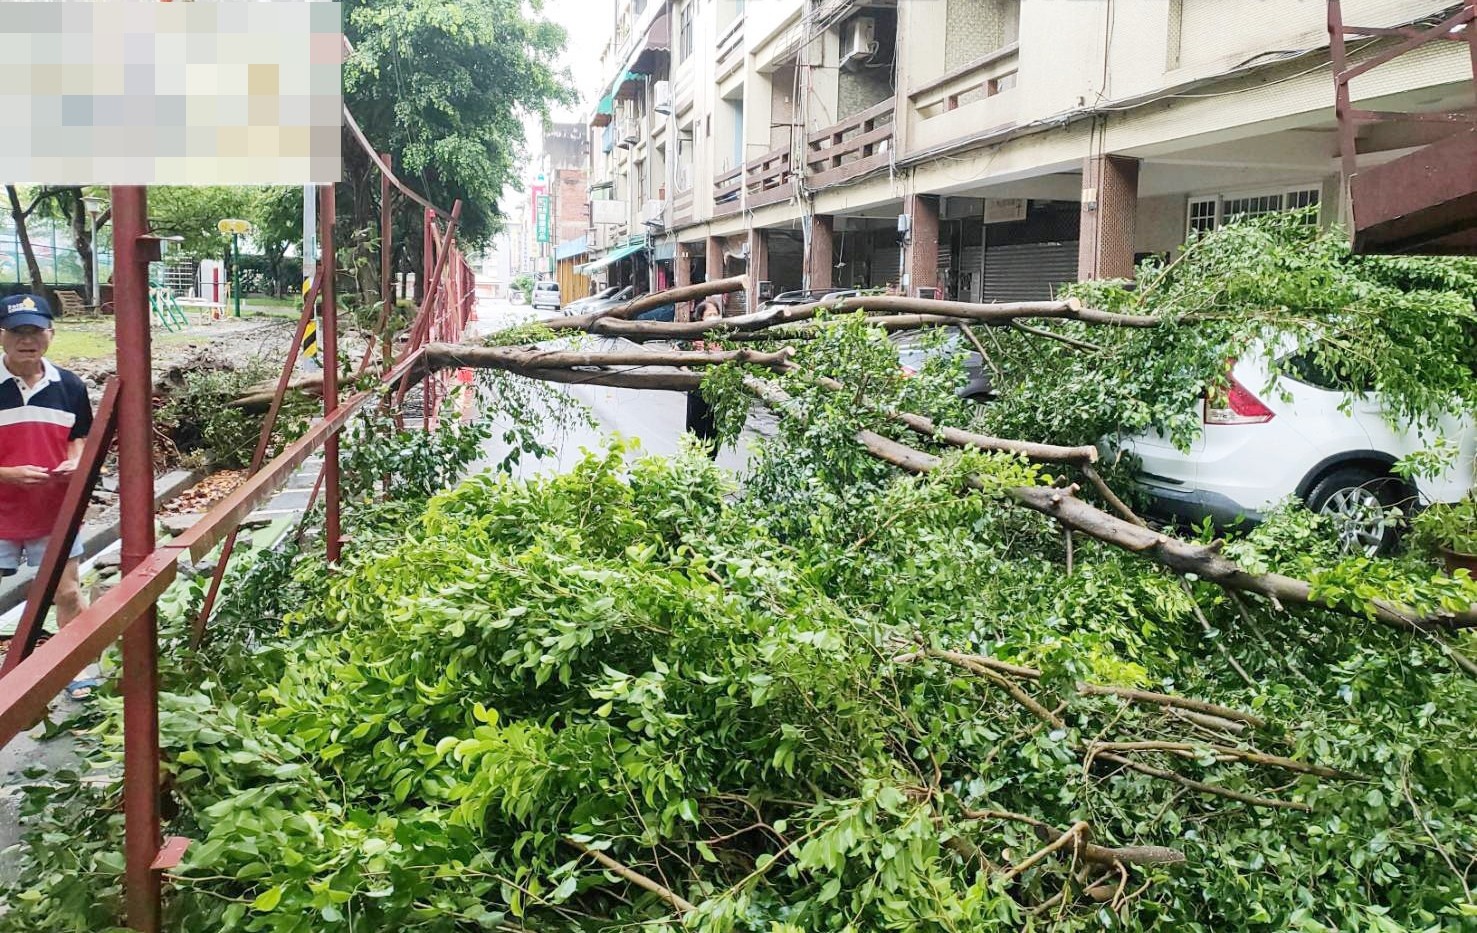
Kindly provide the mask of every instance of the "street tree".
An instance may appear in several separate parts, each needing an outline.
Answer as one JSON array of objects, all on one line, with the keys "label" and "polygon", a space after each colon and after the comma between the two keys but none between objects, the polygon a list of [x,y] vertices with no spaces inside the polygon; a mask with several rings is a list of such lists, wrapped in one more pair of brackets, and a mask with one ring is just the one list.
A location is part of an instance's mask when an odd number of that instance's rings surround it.
[{"label": "street tree", "polygon": [[[541,0],[474,0],[453,5],[425,0],[351,0],[345,4],[344,29],[354,48],[344,67],[345,101],[375,150],[390,153],[397,173],[434,203],[448,206],[458,198],[463,204],[457,240],[473,249],[486,243],[499,227],[498,198],[505,185],[516,182],[524,140],[523,119],[529,115],[547,116],[551,104],[571,100],[569,76],[554,65],[565,40],[564,30],[543,18]],[[378,203],[375,169],[355,141],[345,140],[343,208],[354,230],[372,225]],[[421,241],[418,211],[402,213],[395,237],[418,268]]]}]

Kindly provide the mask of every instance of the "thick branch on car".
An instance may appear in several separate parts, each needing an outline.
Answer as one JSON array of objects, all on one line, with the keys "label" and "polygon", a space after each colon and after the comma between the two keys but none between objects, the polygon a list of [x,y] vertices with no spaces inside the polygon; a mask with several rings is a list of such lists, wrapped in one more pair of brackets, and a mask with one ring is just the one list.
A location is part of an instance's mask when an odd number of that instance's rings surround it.
[{"label": "thick branch on car", "polygon": [[[1193,574],[1229,590],[1261,594],[1281,604],[1299,604],[1328,610],[1362,618],[1367,614],[1358,608],[1326,604],[1312,599],[1310,582],[1275,573],[1253,574],[1218,553],[1215,547],[1196,544],[1120,519],[1075,497],[1071,491],[1047,487],[1012,487],[1005,492],[1014,503],[1052,517],[1069,529],[1156,561],[1182,574]],[[1426,616],[1379,600],[1372,605],[1373,617],[1387,625],[1428,637],[1469,676],[1477,677],[1477,664],[1456,650],[1442,637],[1441,630],[1466,626],[1473,611]],[[912,473],[926,473],[938,469],[944,462],[938,457],[865,429],[854,437],[870,455]],[[746,384],[751,392],[783,415],[790,413],[792,399],[779,385],[751,377]],[[970,485],[982,488],[980,480],[969,480]]]}]

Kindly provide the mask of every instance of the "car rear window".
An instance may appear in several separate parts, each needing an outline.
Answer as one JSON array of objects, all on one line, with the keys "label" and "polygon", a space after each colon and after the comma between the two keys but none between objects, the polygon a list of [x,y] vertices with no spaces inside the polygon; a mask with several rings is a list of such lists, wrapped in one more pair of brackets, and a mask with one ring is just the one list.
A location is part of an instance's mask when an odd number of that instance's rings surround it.
[{"label": "car rear window", "polygon": [[1281,368],[1286,376],[1304,384],[1317,388],[1333,391],[1350,391],[1356,389],[1363,392],[1372,392],[1375,388],[1374,384],[1366,379],[1360,379],[1361,384],[1356,387],[1349,374],[1331,370],[1318,361],[1315,354],[1310,351],[1285,357],[1281,362]]}]

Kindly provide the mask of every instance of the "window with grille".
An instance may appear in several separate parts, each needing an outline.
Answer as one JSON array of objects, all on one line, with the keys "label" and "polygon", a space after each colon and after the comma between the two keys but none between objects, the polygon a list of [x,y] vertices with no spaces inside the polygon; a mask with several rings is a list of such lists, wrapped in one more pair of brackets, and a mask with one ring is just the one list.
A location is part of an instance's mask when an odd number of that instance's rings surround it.
[{"label": "window with grille", "polygon": [[695,0],[682,6],[679,16],[679,30],[678,57],[679,63],[686,61],[693,53],[693,21]]},{"label": "window with grille", "polygon": [[[1320,188],[1302,186],[1290,189],[1226,194],[1194,196],[1187,201],[1186,236],[1208,232],[1236,218],[1253,217],[1281,211],[1317,206],[1320,202]],[[1307,223],[1318,223],[1317,211],[1310,211]]]},{"label": "window with grille", "polygon": [[1217,220],[1217,214],[1218,198],[1207,198],[1191,199],[1188,211],[1188,233],[1192,234],[1208,232],[1215,228]]}]

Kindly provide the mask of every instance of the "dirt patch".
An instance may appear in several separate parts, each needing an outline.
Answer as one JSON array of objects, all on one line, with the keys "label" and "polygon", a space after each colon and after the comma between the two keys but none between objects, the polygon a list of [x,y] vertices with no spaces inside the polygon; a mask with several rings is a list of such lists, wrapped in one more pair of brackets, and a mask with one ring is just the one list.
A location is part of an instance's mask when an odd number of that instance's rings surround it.
[{"label": "dirt patch", "polygon": [[163,506],[158,514],[193,514],[206,512],[242,485],[248,476],[245,470],[226,470],[213,473]]}]

